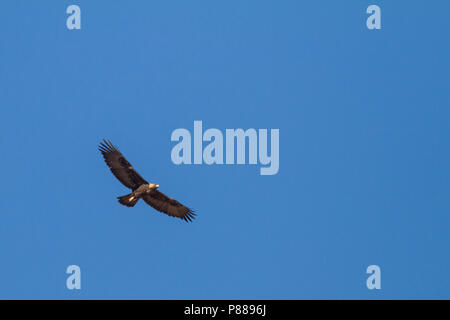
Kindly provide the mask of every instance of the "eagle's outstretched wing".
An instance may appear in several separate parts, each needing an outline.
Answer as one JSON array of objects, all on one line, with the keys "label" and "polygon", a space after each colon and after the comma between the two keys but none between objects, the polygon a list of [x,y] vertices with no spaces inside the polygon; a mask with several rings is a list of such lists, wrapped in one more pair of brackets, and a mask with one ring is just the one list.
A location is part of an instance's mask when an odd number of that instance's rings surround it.
[{"label": "eagle's outstretched wing", "polygon": [[149,183],[141,177],[134,169],[117,148],[109,141],[103,140],[99,147],[99,150],[102,154],[106,163],[116,178],[123,184],[127,187],[133,190],[137,189],[140,185]]},{"label": "eagle's outstretched wing", "polygon": [[180,203],[176,200],[169,197],[162,193],[157,190],[149,194],[142,196],[142,198],[144,201],[155,209],[168,215],[173,217],[177,217],[182,219],[186,221],[192,221],[196,215],[193,210],[190,209]]}]

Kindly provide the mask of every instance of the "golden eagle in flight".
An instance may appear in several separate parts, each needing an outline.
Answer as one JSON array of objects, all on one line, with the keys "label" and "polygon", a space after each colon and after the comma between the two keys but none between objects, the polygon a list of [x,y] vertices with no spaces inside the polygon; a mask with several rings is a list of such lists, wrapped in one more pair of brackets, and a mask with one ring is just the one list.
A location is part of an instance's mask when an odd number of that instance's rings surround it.
[{"label": "golden eagle in flight", "polygon": [[176,200],[169,197],[157,190],[159,185],[148,182],[140,176],[122,154],[110,141],[103,140],[99,146],[99,150],[102,154],[106,163],[116,178],[124,185],[133,191],[129,194],[117,198],[120,203],[128,207],[133,207],[138,201],[141,198],[149,205],[155,209],[170,216],[179,218],[188,222],[193,220],[195,216],[194,211],[183,205]]}]

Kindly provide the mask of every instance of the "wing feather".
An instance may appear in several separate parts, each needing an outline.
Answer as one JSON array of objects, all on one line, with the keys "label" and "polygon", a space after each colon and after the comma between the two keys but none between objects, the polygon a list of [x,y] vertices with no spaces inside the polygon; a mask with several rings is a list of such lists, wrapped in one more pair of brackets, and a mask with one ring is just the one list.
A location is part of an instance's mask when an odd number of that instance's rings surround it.
[{"label": "wing feather", "polygon": [[115,146],[109,141],[104,140],[100,144],[98,149],[102,154],[106,163],[116,178],[123,184],[127,187],[133,190],[137,189],[140,185],[149,183],[144,179],[136,172],[132,166]]},{"label": "wing feather", "polygon": [[155,209],[166,214],[170,216],[179,218],[184,220],[187,222],[191,222],[196,215],[194,211],[178,202],[178,201],[169,197],[157,190],[149,194],[144,195],[142,198],[144,201]]}]

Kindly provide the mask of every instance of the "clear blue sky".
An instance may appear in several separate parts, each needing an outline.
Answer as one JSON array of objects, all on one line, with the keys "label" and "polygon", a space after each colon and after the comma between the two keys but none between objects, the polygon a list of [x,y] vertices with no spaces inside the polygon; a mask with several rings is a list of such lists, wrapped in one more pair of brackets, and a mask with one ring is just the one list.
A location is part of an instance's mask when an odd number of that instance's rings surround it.
[{"label": "clear blue sky", "polygon": [[[450,1],[443,1],[93,1],[8,1],[3,1],[0,10],[0,143],[1,149],[0,298],[117,299],[309,299],[450,298],[450,147]],[[204,128],[280,128],[280,170],[276,176],[260,176],[259,165],[174,165],[170,159],[172,131],[178,128],[193,130],[193,120],[202,120]],[[160,190],[197,210],[198,218],[192,225],[166,216],[139,202],[133,210],[119,205],[115,197],[129,192],[110,173],[96,148],[102,138],[110,138],[144,177],[161,185]],[[370,31],[366,26],[366,7],[377,3],[382,9],[382,29]],[[81,266],[82,290],[66,290],[66,267],[72,264]],[[82,30],[66,29],[66,7],[72,3],[81,6]],[[366,268],[373,264],[381,266],[381,291],[366,289]]]}]

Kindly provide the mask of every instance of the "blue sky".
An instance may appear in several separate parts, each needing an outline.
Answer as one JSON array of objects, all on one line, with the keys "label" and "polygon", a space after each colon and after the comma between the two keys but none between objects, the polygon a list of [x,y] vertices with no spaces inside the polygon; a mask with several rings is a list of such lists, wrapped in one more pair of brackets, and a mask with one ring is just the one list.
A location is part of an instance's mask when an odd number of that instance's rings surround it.
[{"label": "blue sky", "polygon": [[[311,1],[3,1],[0,12],[0,145],[2,151],[0,249],[0,298],[51,299],[387,299],[450,298],[450,232],[450,147],[450,43],[450,1]],[[280,129],[280,171],[274,176],[259,175],[260,165],[174,165],[171,160],[171,133],[179,127],[193,131],[193,120],[202,120],[204,128]],[[197,210],[198,218],[192,225],[159,213],[140,202],[133,210],[119,205],[115,197],[129,192],[110,173],[96,148],[102,138],[109,138],[144,177],[161,185],[160,190]],[[366,7],[372,3],[381,6],[382,30],[366,29]],[[65,269],[72,264],[80,265],[82,290],[67,290]],[[82,30],[66,29],[66,8],[72,4],[80,5]],[[373,263],[381,267],[381,290],[366,289],[366,268]]]}]

